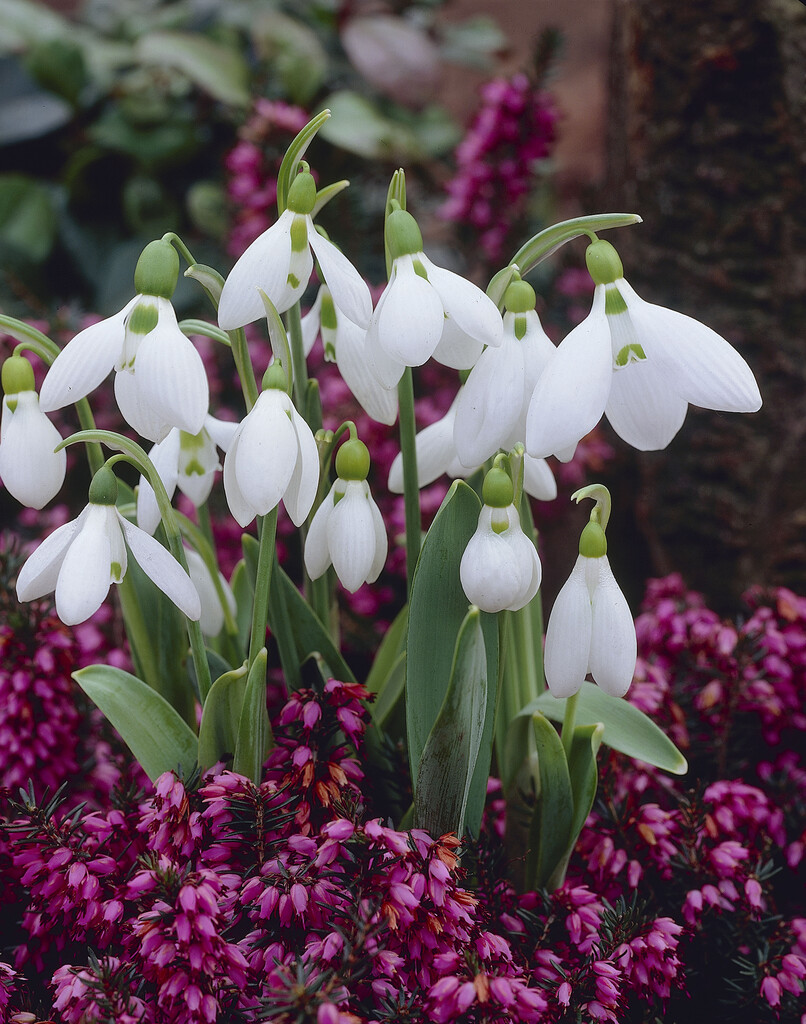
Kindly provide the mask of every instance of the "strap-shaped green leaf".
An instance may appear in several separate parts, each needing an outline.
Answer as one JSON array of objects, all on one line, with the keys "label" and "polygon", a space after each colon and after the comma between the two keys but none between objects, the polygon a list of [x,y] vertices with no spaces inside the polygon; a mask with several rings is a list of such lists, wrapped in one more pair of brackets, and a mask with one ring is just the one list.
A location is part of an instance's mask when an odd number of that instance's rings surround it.
[{"label": "strap-shaped green leaf", "polygon": [[408,622],[408,607],[406,604],[394,619],[385,634],[377,651],[365,683],[366,687],[370,692],[380,696],[392,670],[405,646],[406,633]]},{"label": "strap-shaped green leaf", "polygon": [[248,675],[238,729],[233,762],[233,771],[249,778],[257,785],[261,782],[263,764],[273,744],[273,738],[266,705],[266,690],[267,652],[264,646],[253,662]]},{"label": "strap-shaped green leaf", "polygon": [[175,770],[186,778],[195,766],[198,756],[198,741],[191,729],[164,698],[146,683],[126,671],[107,665],[94,665],[73,673],[73,677],[119,733],[150,779],[154,781],[167,770]]},{"label": "strap-shaped green leaf", "polygon": [[529,832],[529,845],[526,868],[526,884],[529,889],[544,887],[566,854],[572,841],[573,817],[573,791],[564,749],[556,728],[538,711],[532,718],[537,754],[539,778],[539,793]]},{"label": "strap-shaped green leaf", "polygon": [[462,836],[468,797],[481,744],[487,705],[487,661],[479,610],[474,607],[468,613],[458,633],[449,684],[440,712],[429,735],[419,762],[415,801],[415,826],[426,829],[436,837],[452,831]]},{"label": "strap-shaped green leaf", "polygon": [[232,759],[235,752],[247,683],[247,670],[245,665],[218,676],[207,697],[203,710],[199,734],[198,758],[200,770],[205,771],[219,761]]},{"label": "strap-shaped green leaf", "polygon": [[277,199],[278,211],[281,215],[287,207],[288,193],[292,182],[297,172],[299,163],[316,134],[330,117],[330,111],[326,109],[315,116],[298,134],[290,145],[282,161],[277,180]]},{"label": "strap-shaped green leaf", "polygon": [[[576,709],[576,726],[600,723],[604,726],[602,742],[623,753],[674,774],[683,775],[688,771],[687,760],[675,745],[652,720],[628,701],[605,694],[598,686],[586,681],[582,684]],[[530,715],[535,711],[539,711],[554,721],[563,722],[567,701],[552,696],[549,692],[545,692],[520,713]]]}]

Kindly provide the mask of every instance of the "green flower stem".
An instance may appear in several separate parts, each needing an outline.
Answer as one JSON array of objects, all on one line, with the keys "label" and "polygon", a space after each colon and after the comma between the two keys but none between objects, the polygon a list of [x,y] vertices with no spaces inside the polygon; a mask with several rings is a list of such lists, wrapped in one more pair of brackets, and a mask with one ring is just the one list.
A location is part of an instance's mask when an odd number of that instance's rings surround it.
[{"label": "green flower stem", "polygon": [[249,654],[250,669],[266,642],[266,631],[268,619],[268,609],[272,567],[274,558],[277,520],[277,506],[259,521],[259,553],[256,577]]},{"label": "green flower stem", "polygon": [[[10,316],[0,315],[0,329],[16,339],[19,343],[14,350],[14,354],[18,355],[25,351],[30,351],[36,354],[47,366],[51,366],[60,351],[59,346],[37,329]],[[95,421],[88,401],[86,397],[79,400],[75,405],[80,425],[83,430],[95,430]],[[91,443],[86,446],[86,452],[91,473],[94,474],[103,464],[103,457],[100,445]]]},{"label": "green flower stem", "polygon": [[305,399],[308,379],[306,362],[303,343],[300,306],[298,301],[286,312],[286,323],[290,344],[293,381],[293,392],[295,402],[298,412],[305,417],[306,405]]},{"label": "green flower stem", "polygon": [[251,411],[257,400],[259,392],[253,366],[249,354],[245,333],[242,327],[236,330],[227,332],[230,339],[233,357],[244,397],[247,412]]},{"label": "green flower stem", "polygon": [[[78,442],[101,442],[121,453],[108,461],[110,465],[122,458],[127,458],[148,480],[155,495],[170,551],[187,573],[188,568],[176,515],[168,497],[163,483],[151,461],[140,445],[122,435],[104,430],[95,429],[81,431],[66,438],[56,450]],[[201,698],[203,704],[212,684],[204,643],[199,622],[186,618],[189,641]]]},{"label": "green flower stem", "polygon": [[227,347],[231,347],[231,341],[230,336],[226,332],[212,324],[205,321],[190,318],[180,321],[178,325],[183,334],[187,336],[194,335],[198,335],[210,338]]},{"label": "green flower stem", "polygon": [[404,498],[406,538],[407,592],[410,596],[414,572],[421,546],[421,519],[416,452],[416,424],[415,420],[413,382],[411,367],[406,367],[398,387],[399,405],[399,430],[403,467]]},{"label": "green flower stem", "polygon": [[503,611],[498,614],[499,648],[499,678],[498,682],[499,700],[495,724],[495,741],[499,774],[505,761],[505,752],[507,748],[509,727],[511,723],[520,710],[517,687],[512,675],[518,671],[516,661],[513,657],[512,631],[512,613]]},{"label": "green flower stem", "polygon": [[563,722],[561,736],[562,743],[566,758],[570,762],[571,751],[573,743],[575,723],[576,710],[579,692],[566,699],[565,712]]},{"label": "green flower stem", "polygon": [[197,262],[184,242],[175,232],[167,232],[162,237],[162,241],[172,244],[184,258],[189,267],[193,267]]}]

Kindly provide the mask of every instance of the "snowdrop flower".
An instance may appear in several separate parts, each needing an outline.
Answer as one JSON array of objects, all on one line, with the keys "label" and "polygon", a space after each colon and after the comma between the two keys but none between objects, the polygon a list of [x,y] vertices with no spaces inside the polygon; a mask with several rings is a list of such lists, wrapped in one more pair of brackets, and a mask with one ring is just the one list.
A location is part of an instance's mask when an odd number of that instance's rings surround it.
[{"label": "snowdrop flower", "polygon": [[555,347],[545,334],[535,309],[535,291],[526,281],[516,280],[508,286],[504,301],[506,310],[503,322],[503,337],[500,347],[488,347],[475,364],[459,394],[454,422],[454,439],[456,451],[462,463],[469,466],[480,466],[501,448],[508,449],[525,440],[526,421],[529,405],[539,377],[555,351]]},{"label": "snowdrop flower", "polygon": [[[174,427],[166,438],[151,448],[149,456],[163,483],[170,500],[177,486],[198,507],[206,502],[212,488],[216,471],[221,469],[218,459],[217,446],[227,452],[237,427],[237,423],[221,421],[208,414],[200,433],[195,436]],[[141,475],[137,495],[137,522],[141,529],[153,535],[160,521],[160,515],[154,491],[146,478]]]},{"label": "snowdrop flower", "polygon": [[341,445],[336,457],[337,479],[312,519],[305,545],[304,558],[306,570],[312,580],[323,575],[331,564],[343,586],[353,594],[365,582],[371,583],[376,580],[386,561],[388,543],[384,522],[366,481],[370,463],[368,450],[361,440],[354,438]]},{"label": "snowdrop flower", "polygon": [[466,547],[460,563],[460,580],[465,594],[471,603],[488,612],[507,610],[517,611],[530,602],[537,592],[542,576],[541,564],[534,545],[522,531],[519,514],[513,502],[513,484],[505,470],[494,468],[486,475],[483,487],[483,504],[476,531]]},{"label": "snowdrop flower", "polygon": [[[455,425],[457,409],[462,393],[462,388],[444,417],[417,433],[415,443],[417,461],[418,487],[423,488],[445,474],[453,479],[470,477],[483,463],[467,467],[461,462],[457,453],[455,435]],[[531,496],[544,501],[554,500],[557,495],[557,488],[552,472],[545,460],[532,458],[524,453],[524,490]],[[388,479],[388,488],[393,493],[404,493],[402,454],[398,453],[391,466]]]},{"label": "snowdrop flower", "polygon": [[41,410],[38,396],[34,388],[34,375],[30,362],[22,356],[11,356],[4,363],[2,369],[2,385],[4,393],[0,426],[0,476],[9,492],[22,504],[30,508],[41,509],[58,493],[64,481],[66,470],[66,451],[53,451],[62,439],[58,431]]},{"label": "snowdrop flower", "polygon": [[497,307],[479,288],[458,275],[435,265],[424,255],[422,238],[416,220],[404,210],[396,209],[387,219],[387,239],[393,260],[389,282],[372,316],[367,335],[367,348],[377,378],[388,390],[396,386],[406,366],[422,365],[432,356],[443,364],[459,369],[467,369],[474,365],[485,345],[499,346],[504,328]]},{"label": "snowdrop flower", "polygon": [[372,419],[390,425],[394,424],[397,414],[397,393],[381,386],[372,372],[370,359],[366,350],[367,331],[350,320],[345,313],[336,306],[329,288],[323,285],[319,290],[311,310],[302,319],[303,344],[306,357],[312,349],[317,333],[321,333],[326,361],[335,362],[343,379],[354,396]]},{"label": "snowdrop flower", "polygon": [[299,300],[306,288],[313,269],[313,253],[337,305],[353,323],[366,328],[372,311],[371,297],[366,282],[339,249],[316,231],[312,218],[316,200],[316,185],[306,163],[302,162],[302,168],[289,188],[288,205],[277,221],[251,244],[237,261],[224,284],[219,303],[219,323],[223,330],[234,330],[265,316],[265,308],[258,289],[263,290],[280,313]]},{"label": "snowdrop flower", "polygon": [[104,465],[94,476],[89,493],[89,502],[77,519],[58,528],[30,556],[20,571],[17,582],[17,596],[20,601],[32,601],[55,590],[56,613],[66,625],[82,623],[96,612],[104,600],[112,583],[120,583],[127,571],[127,546],[145,573],[189,619],[198,620],[201,612],[198,593],[186,571],[159,542],[126,520],[116,508],[117,482],[112,470]]},{"label": "snowdrop flower", "polygon": [[603,412],[618,435],[639,450],[658,450],[666,447],[681,427],[689,404],[719,411],[752,413],[761,407],[761,397],[754,377],[746,362],[725,339],[692,318],[642,300],[623,278],[623,268],[615,249],[606,241],[596,241],[587,248],[588,268],[596,284],[591,314],[563,340],[536,385],[527,420],[526,449],[537,458],[555,454],[564,462],[572,458],[577,442],[597,424]]},{"label": "snowdrop flower", "polygon": [[[631,683],[636,665],[637,643],[633,618],[628,605],[614,577],[606,555],[607,545],[604,529],[607,516],[602,524],[597,519],[599,502],[581,535],[578,558],[569,578],[557,596],[548,624],[545,647],[545,675],[550,691],[556,697],[569,697],[578,692],[588,672],[605,692],[614,697],[624,697]],[[592,495],[597,484],[575,493],[575,500]]]},{"label": "snowdrop flower", "polygon": [[264,374],[263,389],[252,409],[237,427],[225,458],[223,476],[225,492],[231,513],[241,527],[245,527],[258,515],[265,515],[277,506],[281,498],[294,525],[300,526],[309,514],[315,498],[319,479],[319,459],[317,445],[308,424],[297,412],[284,389],[286,378],[280,364],[272,364]]},{"label": "snowdrop flower", "polygon": [[[199,620],[201,632],[208,637],[217,637],[225,624],[225,614],[222,601],[212,575],[201,555],[193,549],[185,548],[189,575],[199,595],[201,611]],[[236,616],[237,606],[233,593],[225,577],[219,571],[218,580],[222,596],[232,617]]]},{"label": "snowdrop flower", "polygon": [[124,419],[141,435],[153,441],[162,440],[173,426],[195,435],[201,431],[209,404],[209,388],[202,360],[192,343],[181,332],[170,300],[178,279],[179,261],[173,246],[163,240],[147,245],[139,259],[135,273],[136,296],[117,314],[79,332],[56,358],[43,383],[40,402],[43,410],[49,412],[78,401],[94,389],[115,369],[115,396]]}]

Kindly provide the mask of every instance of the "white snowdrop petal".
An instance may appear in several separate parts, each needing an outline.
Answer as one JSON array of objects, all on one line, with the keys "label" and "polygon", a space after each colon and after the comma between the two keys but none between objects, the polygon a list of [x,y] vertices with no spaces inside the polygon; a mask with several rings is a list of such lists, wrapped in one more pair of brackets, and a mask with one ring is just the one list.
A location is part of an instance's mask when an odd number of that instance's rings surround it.
[{"label": "white snowdrop petal", "polygon": [[[169,500],[173,497],[177,482],[177,471],[179,455],[180,436],[178,428],[174,428],[163,441],[153,446],[148,454],[166,490]],[[160,514],[155,494],[147,478],[141,475],[137,492],[137,522],[140,528],[150,534],[154,533],[160,521]]]},{"label": "white snowdrop petal", "polygon": [[646,302],[623,279],[616,283],[626,303],[638,338],[648,358],[656,361],[670,388],[691,404],[718,411],[739,412],[755,412],[761,407],[762,401],[754,375],[744,359],[729,342],[707,326],[684,314]]},{"label": "white snowdrop petal", "polygon": [[309,246],[306,245],[304,249],[297,251],[291,251],[285,288],[280,293],[275,304],[276,308],[279,313],[285,312],[300,299],[306,290],[313,270],[313,259]]},{"label": "white snowdrop petal", "polygon": [[233,330],[265,317],[265,310],[258,288],[262,289],[277,307],[279,297],[286,291],[288,271],[291,258],[291,224],[295,215],[287,209],[275,223],[249,246],[238,260],[224,283],[220,299],[218,313],[219,324],[224,331]]},{"label": "white snowdrop petal", "polygon": [[129,522],[117,512],[126,542],[139,565],[156,586],[190,619],[197,620],[201,617],[201,605],[199,595],[191,579],[174,556],[155,539]]},{"label": "white snowdrop petal", "polygon": [[372,313],[372,302],[369,289],[365,281],[352,264],[339,249],[315,230],[312,220],[308,217],[308,237],[311,248],[319,263],[325,282],[330,290],[335,306],[353,322],[364,330],[368,326]]},{"label": "white snowdrop petal", "polygon": [[90,505],[88,514],[65,554],[55,589],[56,609],[60,619],[67,625],[73,625],[83,622],[95,613],[104,601],[111,585],[113,553],[111,538],[111,529],[121,532],[111,517],[116,513],[113,506]]},{"label": "white snowdrop petal", "polygon": [[553,501],[557,496],[557,485],[548,463],[543,459],[535,459],[525,453],[524,458],[524,489],[530,496],[543,501]]},{"label": "white snowdrop petal", "polygon": [[376,503],[369,492],[370,488],[366,487],[367,501],[370,509],[374,530],[375,554],[367,576],[367,583],[373,583],[378,578],[386,562],[388,551],[388,539],[384,520]]},{"label": "white snowdrop petal", "polygon": [[239,485],[236,473],[236,460],[239,440],[243,424],[241,424],[238,429],[225,458],[223,469],[223,481],[227,503],[231,513],[240,526],[244,528],[250,524],[257,514],[256,510],[245,498]]},{"label": "white snowdrop petal", "polygon": [[307,313],[301,317],[301,326],[303,346],[303,350],[306,357],[310,354],[320,330],[320,313],[322,301],[322,286],[318,290],[313,304]]},{"label": "white snowdrop petal", "polygon": [[[524,442],[526,435],[526,423],[530,402],[540,376],[557,349],[545,333],[536,312],[531,311],[524,314],[527,322],[526,333],[520,341],[524,368],[522,384],[522,399],[520,411],[512,430],[502,447],[510,448],[517,442]],[[514,314],[508,313],[504,316],[505,332],[514,330]]]},{"label": "white snowdrop petal", "polygon": [[464,465],[480,465],[499,449],[513,428],[519,415],[524,367],[520,344],[512,337],[505,337],[501,347],[487,349],[479,359],[457,397],[454,431],[455,450]]},{"label": "white snowdrop petal", "polygon": [[613,374],[610,335],[604,308],[604,286],[597,286],[592,311],[584,321],[572,330],[557,349],[539,379],[531,400],[526,423],[526,449],[534,458],[544,458],[575,446],[600,420],[607,402]]},{"label": "white snowdrop petal", "polygon": [[467,335],[449,318],[444,318],[442,334],[433,354],[433,358],[443,365],[460,370],[467,370],[474,366],[481,355],[484,346],[482,342]]},{"label": "white snowdrop petal", "polygon": [[599,581],[592,599],[592,632],[590,652],[590,671],[595,681],[605,692],[614,697],[623,697],[629,689],[635,670],[637,651],[637,641],[632,613],[614,577],[606,556],[596,560],[600,563]]},{"label": "white snowdrop petal", "polygon": [[[185,548],[185,554],[188,566],[188,574],[199,596],[201,609],[199,622],[202,633],[208,637],[215,637],[221,632],[225,621],[225,613],[213,578],[204,560],[198,552],[189,548]],[[230,612],[234,616],[237,610],[235,599],[231,589],[223,574],[219,572],[218,576],[220,585],[223,591],[224,599]]]},{"label": "white snowdrop petal", "polygon": [[383,305],[379,305],[372,319],[377,319],[377,337],[383,351],[394,360],[407,366],[422,365],[431,357],[441,337],[444,321],[443,307],[438,294],[428,282],[416,274],[411,263],[411,257],[400,257],[395,262],[394,276],[385,291]]},{"label": "white snowdrop petal", "polygon": [[9,396],[3,398],[2,425],[0,429],[0,477],[9,492],[21,503],[30,508],[41,509],[58,493],[64,481],[66,470],[66,451],[53,451],[62,439],[57,429],[40,409],[36,392],[32,390],[15,394],[16,408],[12,414],[8,404]]},{"label": "white snowdrop petal", "polygon": [[320,465],[317,445],[309,426],[292,405],[291,410],[292,425],[296,435],[297,457],[294,468],[283,498],[284,505],[293,523],[297,526],[301,526],[307,518],[315,500],[319,482]]},{"label": "white snowdrop petal", "polygon": [[[454,442],[454,426],[456,411],[456,398],[446,415],[441,419],[426,427],[416,435],[415,443],[417,462],[418,484],[419,488],[425,487],[446,472],[456,457]],[[394,459],[388,478],[388,488],[393,493],[404,493],[402,456],[400,452]]]},{"label": "white snowdrop petal", "polygon": [[87,507],[78,518],[59,527],[44,540],[30,555],[19,572],[16,586],[17,596],[20,601],[29,601],[37,599],[55,590],[58,577],[67,549],[83,524],[87,514]]},{"label": "white snowdrop petal", "polygon": [[157,412],[144,400],[140,390],[139,381],[134,373],[128,370],[123,370],[115,374],[114,391],[117,404],[123,418],[137,433],[151,441],[158,442],[164,439],[174,426]]},{"label": "white snowdrop petal", "polygon": [[371,360],[367,357],[366,331],[339,314],[338,321],[336,351],[336,361],[340,373],[351,392],[372,419],[391,426],[397,418],[398,399],[396,390],[384,387],[373,373]]},{"label": "white snowdrop petal", "polygon": [[330,491],[316,511],[309,525],[304,550],[304,562],[308,576],[312,579],[317,579],[323,575],[331,564],[331,559],[329,550],[327,525],[334,506],[334,484]]},{"label": "white snowdrop petal", "polygon": [[465,334],[487,345],[497,346],[501,342],[503,331],[502,319],[496,304],[478,287],[459,275],[435,265],[426,257],[421,255],[420,259],[427,272],[429,281],[439,295],[446,313]]},{"label": "white snowdrop petal", "polygon": [[617,367],[613,372],[610,393],[605,410],[606,417],[617,434],[626,442],[641,451],[651,451],[663,449],[667,446],[682,426],[688,407],[687,402],[672,390],[655,360],[648,359],[629,363],[623,367]]},{"label": "white snowdrop petal", "polygon": [[129,312],[140,297],[135,297],[118,313],[79,332],[57,356],[44,379],[40,394],[40,406],[44,412],[50,412],[75,402],[84,397],[104,380],[113,368],[122,350],[125,333],[124,323]]},{"label": "white snowdrop petal", "polygon": [[508,606],[509,610],[516,611],[528,604],[536,594],[542,580],[542,568],[536,548],[523,532],[518,519],[508,530],[498,535],[510,548],[519,568],[521,580],[517,595]]},{"label": "white snowdrop petal", "polygon": [[559,698],[569,697],[578,692],[587,673],[591,646],[592,618],[591,604],[585,580],[585,559],[580,555],[568,579],[558,594],[551,612],[547,629],[544,658],[546,681],[552,694]]},{"label": "white snowdrop petal", "polygon": [[260,515],[264,515],[277,506],[285,493],[294,472],[298,457],[297,435],[287,410],[292,406],[286,394],[274,388],[261,393],[256,404],[245,419],[235,455],[235,469],[239,487],[245,499]]},{"label": "white snowdrop petal", "polygon": [[237,422],[220,420],[208,414],[205,419],[204,428],[215,443],[217,447],[221,448],[224,452],[228,451],[239,425]]},{"label": "white snowdrop petal", "polygon": [[328,545],[334,569],[341,583],[349,592],[354,593],[365,583],[375,560],[375,527],[371,511],[365,496],[363,481],[348,481],[343,484],[345,492],[343,497],[335,505],[328,519],[327,528]]},{"label": "white snowdrop petal", "polygon": [[506,609],[519,597],[521,588],[521,573],[513,551],[491,529],[485,530],[479,528],[469,542],[460,562],[460,579],[463,590],[469,601],[485,611],[493,613]]}]

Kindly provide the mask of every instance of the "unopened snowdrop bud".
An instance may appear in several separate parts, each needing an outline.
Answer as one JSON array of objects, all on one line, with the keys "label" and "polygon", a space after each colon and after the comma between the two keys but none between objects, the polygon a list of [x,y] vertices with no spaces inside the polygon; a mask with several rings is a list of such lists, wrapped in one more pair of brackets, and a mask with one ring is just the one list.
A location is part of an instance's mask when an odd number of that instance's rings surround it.
[{"label": "unopened snowdrop bud", "polygon": [[514,494],[512,481],[503,469],[494,468],[486,475],[483,487],[483,504],[476,531],[466,547],[460,565],[460,580],[465,594],[470,602],[487,612],[516,611],[528,604],[536,594],[541,581],[542,569],[535,546],[522,531],[519,514],[513,502]]},{"label": "unopened snowdrop bud", "polygon": [[56,611],[65,624],[74,625],[84,621],[96,612],[105,598],[112,583],[120,583],[127,570],[127,547],[148,577],[167,595],[188,618],[198,621],[201,611],[198,593],[186,571],[159,542],[126,520],[116,508],[117,480],[109,466],[103,466],[94,476],[90,486],[88,504],[77,519],[60,527],[37,548],[22,567],[17,582],[17,594],[20,601],[35,600],[55,590]]},{"label": "unopened snowdrop bud", "polygon": [[304,556],[306,571],[313,580],[323,575],[331,564],[344,588],[353,593],[365,582],[375,582],[386,560],[388,541],[382,516],[371,495],[366,479],[370,465],[369,451],[358,438],[352,438],[342,445],[336,456],[337,479],[312,519],[306,542]]},{"label": "unopened snowdrop bud", "polygon": [[53,451],[62,439],[58,431],[41,410],[35,387],[33,370],[29,361],[21,356],[11,356],[4,363],[2,369],[2,386],[4,394],[0,424],[0,476],[8,491],[22,504],[35,509],[41,509],[58,493],[64,481],[66,470],[66,453]]},{"label": "unopened snowdrop bud", "polygon": [[408,212],[396,208],[387,218],[386,235],[392,262],[389,282],[372,316],[367,335],[367,349],[377,378],[385,388],[395,388],[405,367],[421,365],[432,356],[446,365],[459,369],[468,369],[474,365],[486,344],[496,346],[501,343],[502,323],[497,307],[479,288],[458,275],[435,265],[424,255],[421,233],[415,220]]},{"label": "unopened snowdrop bud", "polygon": [[602,495],[580,537],[578,558],[569,578],[558,595],[550,616],[545,643],[545,675],[550,691],[556,697],[569,697],[578,692],[588,672],[604,691],[614,697],[623,697],[629,688],[635,669],[637,646],[633,617],[609,565],[605,529],[609,507],[609,494],[598,484],[575,493],[574,498]]}]

